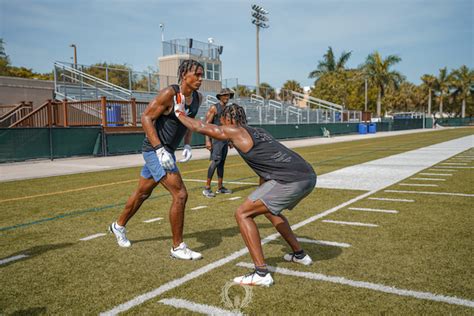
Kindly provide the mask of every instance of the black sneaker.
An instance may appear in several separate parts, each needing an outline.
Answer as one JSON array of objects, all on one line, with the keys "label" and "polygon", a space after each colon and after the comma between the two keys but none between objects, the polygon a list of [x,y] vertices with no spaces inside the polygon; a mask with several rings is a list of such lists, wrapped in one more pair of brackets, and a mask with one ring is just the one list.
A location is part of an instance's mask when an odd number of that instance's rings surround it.
[{"label": "black sneaker", "polygon": [[233,191],[224,187],[221,188],[216,191],[217,194],[232,194],[233,192]]}]

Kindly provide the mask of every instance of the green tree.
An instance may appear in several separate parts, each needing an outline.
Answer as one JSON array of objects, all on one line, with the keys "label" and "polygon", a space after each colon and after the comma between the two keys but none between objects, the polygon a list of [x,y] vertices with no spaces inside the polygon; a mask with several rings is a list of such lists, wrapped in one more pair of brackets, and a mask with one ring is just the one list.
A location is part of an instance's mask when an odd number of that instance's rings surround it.
[{"label": "green tree", "polygon": [[444,98],[449,95],[449,92],[451,83],[451,79],[447,71],[446,67],[439,69],[439,74],[436,80],[435,84],[435,88],[438,93],[439,107],[439,112],[443,114],[443,110]]},{"label": "green tree", "polygon": [[[109,82],[127,89],[130,89],[130,78],[133,85],[133,77],[131,68],[125,64],[108,64],[104,62],[102,63],[97,63],[87,67],[80,69],[84,72],[93,76]],[[129,77],[132,76],[132,78]]]},{"label": "green tree", "polygon": [[431,115],[432,107],[432,92],[435,91],[436,87],[436,77],[432,75],[426,74],[421,77],[422,82],[421,89],[428,92],[428,115]]},{"label": "green tree", "polygon": [[5,43],[3,39],[1,37],[0,40],[0,75],[3,76],[7,76],[9,75],[8,70],[10,63],[8,55],[6,55],[4,45]]},{"label": "green tree", "polygon": [[401,58],[395,55],[389,55],[384,59],[377,51],[367,57],[365,64],[363,66],[365,72],[369,79],[370,83],[378,88],[377,101],[377,116],[380,117],[382,112],[382,98],[384,97],[385,91],[388,87],[397,88],[404,78],[399,72],[391,69],[391,67],[401,61]]},{"label": "green tree", "polygon": [[291,102],[293,102],[294,98],[293,94],[290,92],[292,91],[300,93],[303,93],[304,91],[300,84],[300,83],[295,80],[287,80],[283,85],[281,89],[280,88],[279,98],[284,101]]},{"label": "green tree", "polygon": [[466,101],[472,93],[474,82],[474,70],[470,69],[465,65],[463,65],[458,69],[457,69],[452,72],[451,81],[455,89],[453,95],[461,98],[462,105],[461,110],[461,117],[465,118],[466,112]]},{"label": "green tree", "polygon": [[242,85],[237,85],[236,87],[232,88],[235,92],[235,94],[239,97],[250,97],[250,96],[252,93],[246,86]]},{"label": "green tree", "polygon": [[269,84],[264,82],[260,84],[259,89],[260,94],[263,98],[268,99],[274,99],[276,94],[275,91],[275,89]]},{"label": "green tree", "polygon": [[352,51],[349,52],[343,51],[341,55],[337,61],[336,60],[332,47],[329,46],[327,51],[322,60],[319,61],[316,70],[310,71],[308,78],[316,78],[316,82],[323,74],[340,71],[345,69],[345,65],[349,59],[352,53]]}]

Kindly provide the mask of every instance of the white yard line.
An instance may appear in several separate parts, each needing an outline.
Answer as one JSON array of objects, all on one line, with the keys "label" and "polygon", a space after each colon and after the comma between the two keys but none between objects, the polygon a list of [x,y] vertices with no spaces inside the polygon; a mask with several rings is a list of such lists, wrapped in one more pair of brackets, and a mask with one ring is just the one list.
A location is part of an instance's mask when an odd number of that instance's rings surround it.
[{"label": "white yard line", "polygon": [[[258,183],[250,182],[245,182],[227,181],[223,181],[224,184],[228,184],[245,185],[253,185],[257,186],[259,185]],[[183,181],[190,182],[195,182],[206,183],[206,180],[198,179],[183,179]],[[215,181],[210,182],[215,184],[218,182],[216,181]]]},{"label": "white yard line", "polygon": [[226,199],[231,201],[233,200],[236,200],[242,198],[239,196],[235,196],[237,197],[233,197]]},{"label": "white yard line", "polygon": [[466,197],[474,197],[474,194],[457,193],[439,192],[431,192],[417,191],[413,191],[393,190],[384,190],[384,192],[393,193],[399,193],[416,194],[435,195],[457,196]]},{"label": "white yard line", "polygon": [[164,218],[159,217],[157,218],[153,218],[148,220],[142,221],[145,223],[150,223],[162,220]]},{"label": "white yard line", "polygon": [[446,181],[446,179],[436,178],[411,178],[408,180],[413,180],[428,181]]},{"label": "white yard line", "polygon": [[431,168],[427,171],[445,172],[455,172],[459,170],[449,169],[433,169]]},{"label": "white yard line", "polygon": [[19,260],[30,256],[23,254],[19,254],[21,255],[18,255],[10,257],[0,260],[0,265],[1,265],[14,261]]},{"label": "white yard line", "polygon": [[[323,274],[308,272],[304,272],[270,266],[267,266],[269,271],[290,276],[300,277],[313,280],[334,283],[359,288],[363,288],[379,292],[382,292],[402,296],[413,297],[419,299],[441,302],[456,305],[464,306],[474,308],[474,301],[469,300],[456,297],[445,296],[432,293],[401,289],[392,286],[362,281],[358,281],[347,279],[343,277],[329,276]],[[239,262],[237,266],[248,268],[253,268],[254,264]]]},{"label": "white yard line", "polygon": [[[421,175],[428,175],[443,176],[451,176],[454,174],[438,173],[418,173]],[[440,170],[441,172],[441,169]]]},{"label": "white yard line", "polygon": [[416,184],[404,183],[400,183],[397,185],[403,186],[407,186],[424,187],[438,187],[438,185],[436,184]]},{"label": "white yard line", "polygon": [[[462,169],[473,169],[474,167],[468,166],[449,166],[449,168]],[[436,166],[431,167],[437,169],[439,169],[446,168],[441,166],[440,167]]]},{"label": "white yard line", "polygon": [[326,220],[322,220],[322,222],[335,224],[351,226],[355,226],[372,227],[378,227],[378,225],[369,223],[351,222],[344,221]]},{"label": "white yard line", "polygon": [[209,206],[198,206],[196,207],[190,209],[192,210],[197,210],[206,208]]},{"label": "white yard line", "polygon": [[362,211],[372,212],[389,213],[395,214],[399,212],[396,210],[392,210],[378,209],[366,208],[354,207],[350,207],[349,210]]},{"label": "white yard line", "polygon": [[92,235],[79,239],[82,241],[86,241],[90,240],[100,237],[107,235],[104,233],[98,233],[93,235]]},{"label": "white yard line", "polygon": [[297,240],[300,242],[305,243],[309,243],[322,245],[333,246],[337,247],[346,248],[351,247],[351,245],[347,243],[336,242],[319,240],[313,240],[305,238],[299,238],[298,236]]},{"label": "white yard line", "polygon": [[174,298],[168,299],[163,299],[159,301],[160,303],[177,308],[180,308],[199,313],[207,315],[223,315],[227,316],[238,315],[242,315],[242,314],[223,309],[213,306],[202,304],[197,303],[182,299]]},{"label": "white yard line", "polygon": [[460,162],[454,163],[455,162],[451,163],[447,162],[448,163],[440,163],[440,165],[456,165],[465,166],[468,164],[466,163],[458,163]]},{"label": "white yard line", "polygon": [[367,198],[370,200],[391,201],[396,202],[415,202],[415,200],[411,199],[403,199],[387,198],[382,198],[372,197]]}]

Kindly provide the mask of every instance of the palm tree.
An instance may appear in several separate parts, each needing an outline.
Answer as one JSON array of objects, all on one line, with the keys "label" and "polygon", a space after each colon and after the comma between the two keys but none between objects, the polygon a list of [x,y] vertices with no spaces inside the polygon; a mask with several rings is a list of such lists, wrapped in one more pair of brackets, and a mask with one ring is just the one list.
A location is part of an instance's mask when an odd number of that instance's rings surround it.
[{"label": "palm tree", "polygon": [[237,85],[237,86],[233,88],[233,89],[238,97],[249,97],[252,93],[246,86],[242,85]]},{"label": "palm tree", "polygon": [[332,47],[329,47],[326,53],[323,57],[323,60],[319,61],[318,64],[317,69],[309,73],[309,78],[316,78],[316,82],[323,74],[334,72],[344,70],[345,66],[351,55],[352,51],[349,52],[343,51],[341,55],[337,61],[336,61]]},{"label": "palm tree", "polygon": [[302,93],[304,91],[300,84],[300,83],[295,80],[287,80],[283,85],[281,89],[280,90],[279,96],[281,100],[286,101],[293,101],[294,97],[291,93],[291,91]]},{"label": "palm tree", "polygon": [[403,75],[397,71],[390,70],[391,66],[392,66],[401,61],[401,58],[395,55],[390,55],[383,59],[381,55],[377,51],[367,57],[366,62],[363,66],[371,84],[378,87],[377,102],[377,116],[380,117],[381,115],[381,101],[385,93],[385,89],[389,86],[395,88],[393,89],[398,89],[399,85],[404,79]]},{"label": "palm tree", "polygon": [[451,78],[448,74],[447,69],[446,67],[439,70],[439,74],[436,80],[436,89],[439,94],[439,111],[442,116],[443,110],[443,104],[444,96],[445,96],[449,95],[449,91],[451,82]]},{"label": "palm tree", "polygon": [[435,90],[436,88],[436,77],[432,75],[426,74],[422,76],[421,79],[423,82],[423,86],[427,88],[428,88],[428,115],[431,115],[432,103],[432,97],[431,99],[432,90]]},{"label": "palm tree", "polygon": [[461,115],[463,119],[465,116],[466,104],[466,100],[471,93],[471,90],[474,83],[474,70],[469,69],[466,65],[462,65],[459,69],[454,70],[452,73],[452,83],[455,88],[454,95],[457,95],[461,97],[462,101]]},{"label": "palm tree", "polygon": [[264,82],[260,84],[259,88],[260,94],[263,98],[268,99],[274,99],[275,97],[275,92],[274,88],[269,84]]}]

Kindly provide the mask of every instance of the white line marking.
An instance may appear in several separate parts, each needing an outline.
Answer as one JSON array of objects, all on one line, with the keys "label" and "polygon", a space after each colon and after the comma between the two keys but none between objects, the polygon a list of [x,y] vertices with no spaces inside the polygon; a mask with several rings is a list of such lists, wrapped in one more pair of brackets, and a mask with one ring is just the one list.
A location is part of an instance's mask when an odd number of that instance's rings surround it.
[{"label": "white line marking", "polygon": [[[462,169],[473,169],[474,167],[466,166],[449,166],[449,168]],[[446,168],[445,167],[441,167],[434,166],[432,167],[438,169],[442,168]]]},{"label": "white line marking", "polygon": [[[248,249],[245,247],[225,257],[200,268],[189,273],[180,278],[170,281],[151,291],[138,296],[107,311],[100,314],[101,315],[117,315],[118,313],[126,311],[177,287],[210,271],[228,263],[248,253]],[[296,230],[299,228],[337,211],[340,209],[367,197],[378,191],[374,190],[365,193],[354,198],[319,214],[317,214],[309,218],[291,226],[292,230]],[[262,245],[278,238],[281,234],[275,233],[268,236],[262,240]]]},{"label": "white line marking", "polygon": [[440,163],[440,165],[459,165],[463,166],[464,164],[464,166],[468,164],[466,163],[451,163],[447,162],[449,163]]},{"label": "white line marking", "polygon": [[86,241],[90,240],[100,237],[107,235],[104,233],[98,233],[93,235],[92,235],[79,239],[82,241]]},{"label": "white line marking", "polygon": [[[226,181],[222,182],[225,184],[229,184],[246,185],[253,185],[257,186],[259,185],[258,183],[246,182],[239,182]],[[183,179],[183,181],[192,182],[196,182],[205,183],[206,181],[207,180],[193,179]],[[218,182],[216,181],[215,181],[210,182],[215,184]]]},{"label": "white line marking", "polygon": [[385,201],[402,202],[415,202],[415,200],[409,199],[403,199],[387,198],[382,198],[370,197],[367,199],[372,200],[378,200]]},{"label": "white line marking", "polygon": [[311,243],[316,244],[333,246],[345,248],[351,247],[351,245],[347,243],[333,242],[329,241],[317,240],[313,240],[305,238],[297,238],[298,241],[304,243]]},{"label": "white line marking", "polygon": [[395,214],[399,212],[396,210],[390,210],[378,209],[366,208],[350,207],[349,210],[362,211],[374,212],[389,213]]},{"label": "white line marking", "polygon": [[416,184],[404,183],[400,183],[397,185],[403,186],[407,186],[424,187],[438,187],[438,185],[436,184]]},{"label": "white line marking", "polygon": [[410,180],[414,180],[429,181],[446,181],[446,179],[434,178],[410,178]]},{"label": "white line marking", "polygon": [[378,227],[378,225],[374,224],[367,223],[353,222],[340,221],[330,220],[322,220],[322,222],[337,224],[343,225],[354,226],[374,227]]},{"label": "white line marking", "polygon": [[20,254],[20,255],[13,256],[5,259],[0,260],[0,265],[1,265],[14,261],[19,260],[30,256],[24,254]]},{"label": "white line marking", "polygon": [[235,196],[237,197],[228,198],[227,200],[236,200],[242,198],[239,196]]},{"label": "white line marking", "polygon": [[418,194],[437,195],[457,196],[468,197],[474,197],[474,194],[457,193],[439,192],[431,192],[417,191],[413,191],[393,190],[384,190],[384,192],[395,193],[399,193]]},{"label": "white line marking", "polygon": [[440,173],[418,173],[421,175],[428,175],[443,176],[452,176],[452,174]]},{"label": "white line marking", "polygon": [[[435,294],[428,292],[424,292],[401,289],[392,286],[362,281],[358,281],[347,279],[343,277],[328,276],[323,274],[307,272],[296,271],[284,268],[277,268],[270,266],[266,267],[272,272],[278,273],[291,276],[301,277],[309,279],[345,285],[353,287],[362,288],[401,296],[405,296],[428,300],[469,307],[474,307],[474,301],[466,299]],[[237,266],[248,268],[253,268],[254,264],[239,262]]]},{"label": "white line marking", "polygon": [[433,171],[437,172],[441,171],[442,172],[455,172],[459,170],[449,169],[434,169],[430,168],[429,171]]},{"label": "white line marking", "polygon": [[153,222],[162,220],[164,218],[159,217],[157,218],[153,218],[148,220],[142,221],[145,223],[151,223]]},{"label": "white line marking", "polygon": [[206,208],[209,206],[198,206],[196,207],[190,209],[192,210],[197,210]]},{"label": "white line marking", "polygon": [[242,315],[241,313],[237,313],[227,310],[223,309],[213,306],[202,304],[197,303],[186,300],[175,298],[169,299],[163,299],[159,301],[160,303],[177,308],[182,308],[191,311],[208,315],[224,315],[228,316],[235,315]]}]

